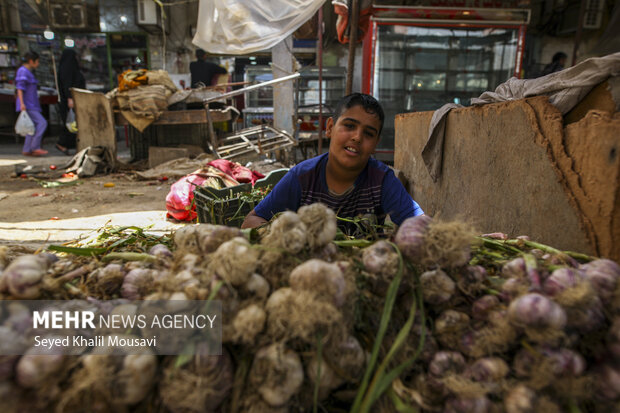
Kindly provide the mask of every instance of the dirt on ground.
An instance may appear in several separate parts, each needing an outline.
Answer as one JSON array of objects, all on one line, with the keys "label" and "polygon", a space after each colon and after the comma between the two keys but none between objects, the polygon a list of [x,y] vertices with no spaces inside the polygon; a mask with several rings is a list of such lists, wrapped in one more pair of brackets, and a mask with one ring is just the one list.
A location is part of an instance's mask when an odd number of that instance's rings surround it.
[{"label": "dirt on ground", "polygon": [[[0,205],[0,222],[13,223],[28,221],[42,221],[58,218],[59,220],[124,212],[152,211],[156,210],[165,211],[165,198],[174,180],[138,180],[133,172],[124,172],[79,179],[56,187],[43,187],[48,183],[54,182],[59,174],[51,170],[47,176],[43,174],[18,176],[15,172],[15,166],[25,164],[6,162],[0,168]],[[51,157],[36,159],[27,163],[49,168],[57,159]]]},{"label": "dirt on ground", "polygon": [[[40,158],[31,158],[20,155],[0,155],[0,244],[40,244],[65,242],[89,236],[106,225],[135,225],[157,233],[166,233],[187,223],[167,218],[165,200],[173,183],[186,174],[199,168],[209,160],[179,160],[187,170],[177,176],[160,173],[159,169],[146,171],[146,163],[129,165],[122,162],[115,172],[88,177],[62,183],[63,166],[71,159],[65,156],[48,156]],[[265,174],[284,165],[267,161],[254,163],[251,168]],[[137,175],[141,172],[154,178],[148,179]]]},{"label": "dirt on ground", "polygon": [[[155,232],[164,233],[184,224],[168,220],[166,216],[165,198],[175,180],[171,179],[138,180],[134,172],[126,171],[79,179],[59,185],[57,183],[63,172],[61,168],[70,158],[59,156],[48,156],[40,158],[29,158],[19,155],[0,156],[0,244],[40,245],[70,241],[86,237],[106,225],[134,225],[151,228]],[[18,173],[27,166],[30,166],[39,173]]]}]

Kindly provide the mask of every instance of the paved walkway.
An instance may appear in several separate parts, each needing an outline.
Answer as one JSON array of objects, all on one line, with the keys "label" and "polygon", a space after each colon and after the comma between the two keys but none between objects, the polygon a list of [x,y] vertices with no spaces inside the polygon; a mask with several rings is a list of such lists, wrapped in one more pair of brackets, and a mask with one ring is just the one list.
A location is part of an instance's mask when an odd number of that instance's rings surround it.
[{"label": "paved walkway", "polygon": [[39,244],[60,243],[89,237],[95,235],[98,230],[106,225],[117,226],[138,226],[143,228],[151,226],[146,232],[158,235],[163,235],[184,225],[167,221],[165,211],[142,211],[134,212],[110,214],[79,218],[65,219],[57,221],[51,220],[10,223],[0,222],[0,244],[18,243]]}]

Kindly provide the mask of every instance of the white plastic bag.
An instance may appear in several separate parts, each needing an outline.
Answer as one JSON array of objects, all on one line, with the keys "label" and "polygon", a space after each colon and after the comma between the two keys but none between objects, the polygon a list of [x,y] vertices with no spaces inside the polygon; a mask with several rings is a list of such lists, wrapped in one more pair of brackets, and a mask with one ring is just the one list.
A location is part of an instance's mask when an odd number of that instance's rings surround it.
[{"label": "white plastic bag", "polygon": [[67,115],[65,125],[69,132],[74,133],[76,133],[78,129],[77,130],[77,125],[75,115],[73,109],[70,109]]},{"label": "white plastic bag", "polygon": [[326,0],[200,0],[197,27],[197,31],[192,41],[196,45],[210,53],[223,54],[246,54],[270,48],[282,41],[312,17]]},{"label": "white plastic bag", "polygon": [[15,132],[19,135],[23,136],[30,135],[34,135],[35,131],[36,131],[35,126],[30,117],[26,111],[21,111],[19,116],[15,125]]}]

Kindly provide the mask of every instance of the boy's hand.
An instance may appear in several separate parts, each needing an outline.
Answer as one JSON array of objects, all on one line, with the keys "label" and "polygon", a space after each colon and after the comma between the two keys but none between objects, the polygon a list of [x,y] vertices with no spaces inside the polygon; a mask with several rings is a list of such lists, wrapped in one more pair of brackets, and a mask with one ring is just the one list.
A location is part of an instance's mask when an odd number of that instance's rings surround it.
[{"label": "boy's hand", "polygon": [[255,228],[267,222],[269,222],[268,221],[261,217],[257,215],[253,209],[246,217],[240,229]]}]

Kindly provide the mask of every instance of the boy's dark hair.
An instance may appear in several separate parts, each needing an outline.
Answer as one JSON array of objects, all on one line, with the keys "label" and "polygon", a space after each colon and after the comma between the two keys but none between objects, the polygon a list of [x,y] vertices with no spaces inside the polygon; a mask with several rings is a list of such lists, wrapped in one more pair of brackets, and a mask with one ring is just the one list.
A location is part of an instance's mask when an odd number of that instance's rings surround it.
[{"label": "boy's dark hair", "polygon": [[366,112],[377,115],[380,121],[380,127],[378,132],[378,136],[380,134],[383,126],[385,117],[383,109],[380,103],[372,96],[360,93],[353,93],[342,98],[337,104],[333,116],[334,122],[335,124],[344,111],[356,106],[362,106]]},{"label": "boy's dark hair", "polygon": [[23,59],[24,63],[26,63],[32,60],[33,61],[37,61],[35,60],[39,59],[39,54],[33,51],[28,51],[23,55]]},{"label": "boy's dark hair", "polygon": [[207,54],[205,50],[201,49],[196,49],[195,54],[196,58],[199,60],[203,59]]}]

